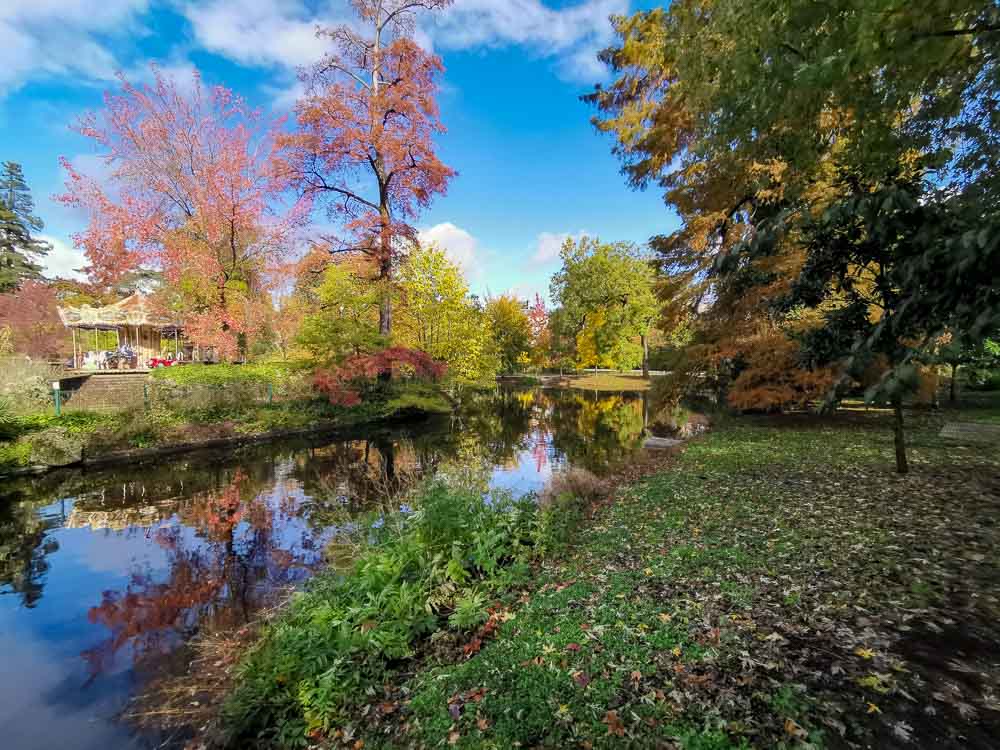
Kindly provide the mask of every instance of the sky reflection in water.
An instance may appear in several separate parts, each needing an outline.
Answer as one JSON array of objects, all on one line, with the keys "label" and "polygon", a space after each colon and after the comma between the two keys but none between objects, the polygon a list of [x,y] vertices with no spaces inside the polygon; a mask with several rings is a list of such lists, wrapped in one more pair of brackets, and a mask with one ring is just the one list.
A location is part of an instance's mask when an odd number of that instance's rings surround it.
[{"label": "sky reflection in water", "polygon": [[415,480],[453,464],[482,466],[493,486],[521,494],[539,490],[554,472],[567,465],[583,466],[601,474],[628,457],[642,438],[644,407],[639,396],[534,390],[502,390],[474,402],[460,416],[318,445],[305,442],[269,444],[222,456],[185,456],[147,466],[88,472],[73,470],[7,483],[0,491],[0,735],[9,749],[149,747],[163,738],[133,731],[117,718],[133,693],[152,677],[184,668],[182,643],[197,631],[239,627],[275,593],[304,580],[323,559],[323,550],[342,526],[345,515],[356,514]]}]

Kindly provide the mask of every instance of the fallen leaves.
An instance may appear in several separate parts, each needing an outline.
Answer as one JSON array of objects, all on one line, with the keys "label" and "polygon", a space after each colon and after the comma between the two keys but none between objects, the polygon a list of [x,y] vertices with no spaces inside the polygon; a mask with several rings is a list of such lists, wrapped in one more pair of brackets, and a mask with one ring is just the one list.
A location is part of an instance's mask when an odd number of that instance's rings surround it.
[{"label": "fallen leaves", "polygon": [[585,688],[591,683],[591,677],[586,671],[574,671],[571,675],[573,681],[579,688]]},{"label": "fallen leaves", "polygon": [[796,739],[803,740],[808,739],[808,732],[794,720],[790,718],[786,718],[784,725],[784,729],[786,734]]},{"label": "fallen leaves", "polygon": [[625,728],[618,715],[618,712],[614,710],[608,710],[601,722],[607,725],[607,735],[612,735],[622,737],[625,735]]}]

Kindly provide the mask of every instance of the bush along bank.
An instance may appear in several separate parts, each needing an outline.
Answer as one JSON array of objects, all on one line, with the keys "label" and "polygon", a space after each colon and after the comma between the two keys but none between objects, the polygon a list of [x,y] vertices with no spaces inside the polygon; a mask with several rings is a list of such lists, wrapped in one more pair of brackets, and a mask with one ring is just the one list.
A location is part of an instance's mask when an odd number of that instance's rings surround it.
[{"label": "bush along bank", "polygon": [[[170,451],[187,446],[192,448],[301,432],[334,430],[368,423],[449,413],[453,405],[436,384],[417,381],[396,381],[362,404],[349,407],[337,406],[307,389],[291,389],[284,384],[278,398],[249,398],[248,390],[266,388],[266,382],[245,380],[235,385],[181,382],[171,378],[153,383],[148,408],[119,412],[65,412],[59,416],[44,414],[14,415],[0,401],[0,475],[72,465],[83,461],[130,460],[138,452]],[[233,397],[239,391],[244,397]]]},{"label": "bush along bank", "polygon": [[429,650],[461,640],[464,653],[472,653],[510,614],[495,598],[529,579],[531,561],[552,525],[540,523],[543,516],[532,497],[517,499],[500,492],[484,493],[476,483],[439,478],[419,488],[394,512],[368,518],[353,528],[360,548],[349,570],[330,568],[314,577],[306,591],[295,596],[286,610],[267,626],[259,643],[241,664],[234,691],[224,704],[221,742],[230,746],[297,747],[324,740],[350,740],[358,730],[358,721],[373,711],[390,716],[401,705],[391,686]]}]

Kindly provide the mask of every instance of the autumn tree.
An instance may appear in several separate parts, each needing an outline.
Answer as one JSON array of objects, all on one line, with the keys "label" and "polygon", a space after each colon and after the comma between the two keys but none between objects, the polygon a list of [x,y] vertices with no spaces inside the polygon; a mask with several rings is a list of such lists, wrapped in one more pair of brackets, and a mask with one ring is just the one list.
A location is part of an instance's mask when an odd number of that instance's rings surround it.
[{"label": "autumn tree", "polygon": [[38,261],[51,250],[51,246],[33,235],[44,228],[43,221],[34,214],[34,202],[20,165],[9,161],[0,165],[0,293],[17,289],[23,279],[39,279],[42,274]]},{"label": "autumn tree", "polygon": [[275,270],[291,247],[296,232],[307,217],[307,200],[285,202],[290,186],[286,165],[289,155],[277,136],[280,123],[268,121],[223,87],[206,88],[196,73],[190,84],[181,86],[155,69],[152,85],[134,85],[122,78],[120,92],[106,94],[104,110],[83,116],[75,130],[95,143],[110,171],[105,183],[85,175],[63,159],[69,178],[62,202],[88,212],[90,225],[73,240],[86,251],[94,281],[109,285],[135,269],[149,268],[162,272],[164,284],[157,296],[162,309],[184,321],[186,336],[199,345],[212,346],[229,359],[247,351],[247,341],[261,325],[261,301],[272,285]]},{"label": "autumn tree", "polygon": [[[881,325],[855,328],[858,339],[840,353],[839,367],[846,373],[854,357],[894,349],[897,373],[885,382],[900,382],[917,353],[907,347],[934,339],[927,333],[947,327],[983,332],[996,323],[1000,302],[997,297],[997,174],[984,166],[997,160],[1000,129],[995,105],[1000,97],[995,61],[1000,14],[995,3],[975,0],[953,2],[885,0],[861,5],[844,0],[817,5],[806,0],[769,0],[751,5],[733,0],[682,0],[662,9],[614,20],[620,43],[601,54],[618,76],[611,86],[588,97],[599,109],[597,128],[613,134],[629,180],[637,187],[658,183],[683,220],[680,230],[651,242],[667,275],[660,288],[667,310],[695,313],[701,362],[735,372],[753,357],[749,347],[761,325],[790,340],[788,360],[818,376],[815,342],[845,343],[849,337],[832,336],[846,293],[836,279],[849,279],[857,253],[873,256],[868,238],[902,222],[913,244],[892,240],[893,279],[906,284],[890,291],[894,313]],[[802,311],[786,304],[809,282],[827,284]],[[862,206],[870,224],[860,230],[847,220],[849,208]],[[843,255],[833,259],[812,242],[818,235],[836,244]],[[816,222],[841,229],[804,235]],[[903,195],[934,210],[909,210]],[[812,332],[794,326],[795,317],[812,322]],[[827,261],[822,274],[814,275],[820,255]],[[921,230],[910,223],[918,219],[930,222]],[[876,203],[866,191],[883,196]]]},{"label": "autumn tree", "polygon": [[0,329],[9,329],[10,347],[14,353],[47,359],[63,356],[70,350],[68,332],[60,320],[57,309],[59,303],[55,287],[42,281],[30,280],[23,282],[17,291],[0,294]]},{"label": "autumn tree", "polygon": [[371,261],[381,294],[379,332],[388,338],[392,329],[392,282],[407,245],[413,245],[416,233],[411,223],[437,194],[443,194],[455,172],[440,161],[434,149],[433,136],[445,132],[438,115],[436,77],[443,69],[439,58],[422,50],[411,37],[416,10],[437,10],[450,4],[450,0],[353,0],[359,23],[319,31],[334,49],[303,75],[307,93],[296,105],[298,131],[285,140],[294,150],[288,165],[303,194],[324,204],[330,217],[342,223],[346,237],[331,239],[333,252],[361,254]]},{"label": "autumn tree", "polygon": [[550,319],[549,312],[543,299],[536,292],[534,300],[527,312],[531,336],[531,361],[537,367],[544,367],[549,363],[552,344],[552,336],[550,328]]},{"label": "autumn tree", "polygon": [[653,267],[636,246],[629,243],[603,243],[596,239],[584,237],[578,241],[568,238],[561,249],[562,267],[552,278],[550,295],[564,311],[559,319],[565,334],[577,339],[578,360],[581,365],[608,366],[642,364],[644,376],[648,376],[648,336],[657,317],[658,305],[653,291],[654,275]]},{"label": "autumn tree", "polygon": [[474,303],[460,268],[435,246],[419,247],[409,255],[400,269],[397,324],[392,339],[399,345],[422,351],[447,364],[451,373],[460,380],[475,381],[494,377],[500,366],[490,317]]},{"label": "autumn tree", "polygon": [[503,373],[514,373],[530,362],[530,353],[532,338],[531,322],[522,302],[511,295],[502,295],[487,300],[486,312],[500,359],[500,368]]}]

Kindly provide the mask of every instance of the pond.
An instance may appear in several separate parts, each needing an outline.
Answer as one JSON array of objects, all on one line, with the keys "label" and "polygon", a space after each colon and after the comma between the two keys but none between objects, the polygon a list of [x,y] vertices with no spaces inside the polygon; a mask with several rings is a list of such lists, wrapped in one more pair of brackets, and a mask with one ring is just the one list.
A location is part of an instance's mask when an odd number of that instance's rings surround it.
[{"label": "pond", "polygon": [[100,470],[64,470],[36,478],[6,481],[0,490],[0,735],[10,750],[59,747],[88,748],[154,747],[170,739],[133,728],[122,716],[131,698],[154,678],[183,671],[188,661],[184,643],[197,633],[237,628],[291,585],[302,583],[323,561],[325,546],[336,537],[338,520],[404,490],[411,483],[453,464],[480,466],[493,486],[521,494],[541,489],[553,472],[576,465],[602,474],[628,458],[642,440],[645,406],[638,395],[533,389],[502,389],[474,400],[453,417],[318,441],[277,442],[219,454],[192,454],[143,465]]}]

